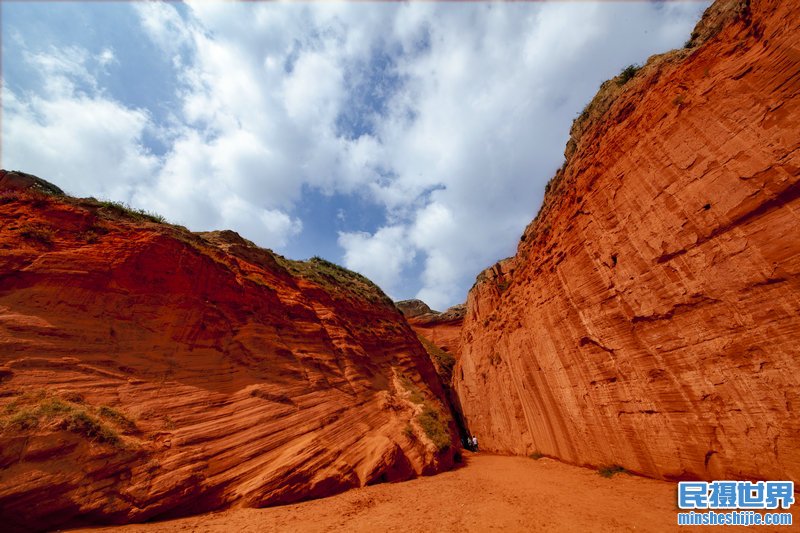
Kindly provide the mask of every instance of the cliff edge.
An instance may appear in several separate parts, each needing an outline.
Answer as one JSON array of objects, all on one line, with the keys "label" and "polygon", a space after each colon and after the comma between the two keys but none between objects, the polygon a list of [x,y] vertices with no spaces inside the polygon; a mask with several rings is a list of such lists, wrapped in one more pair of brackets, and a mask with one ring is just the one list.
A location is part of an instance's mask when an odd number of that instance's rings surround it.
[{"label": "cliff edge", "polygon": [[604,85],[573,127],[565,164],[550,183],[540,214],[524,233],[515,256],[483,272],[469,294],[454,382],[469,429],[478,435],[483,449],[512,454],[542,454],[580,465],[619,465],[630,471],[667,479],[800,479],[800,239],[796,238],[800,206],[800,19],[788,2],[718,2],[710,7],[685,48],[651,58],[641,69],[629,69]]},{"label": "cliff edge", "polygon": [[8,529],[46,529],[95,524],[118,524],[192,514],[233,506],[265,506],[325,496],[354,487],[434,473],[451,467],[458,449],[456,432],[439,379],[422,345],[389,298],[366,278],[321,259],[295,262],[260,248],[230,230],[195,234],[164,222],[160,217],[115,203],[69,197],[45,181],[22,173],[0,171],[0,474],[0,522]]}]

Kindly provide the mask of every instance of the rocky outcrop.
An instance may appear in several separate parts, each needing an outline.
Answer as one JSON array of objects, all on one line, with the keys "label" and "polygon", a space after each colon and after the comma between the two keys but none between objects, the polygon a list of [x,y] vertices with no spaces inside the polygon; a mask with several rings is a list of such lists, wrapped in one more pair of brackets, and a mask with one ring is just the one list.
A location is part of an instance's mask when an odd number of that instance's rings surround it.
[{"label": "rocky outcrop", "polygon": [[415,331],[440,377],[447,403],[463,442],[467,444],[468,431],[463,419],[462,410],[459,399],[453,387],[453,369],[460,354],[461,330],[466,309],[465,304],[456,305],[443,312],[431,310],[429,306],[420,300],[414,299],[396,302],[396,306],[403,314],[408,322]]},{"label": "rocky outcrop", "polygon": [[432,311],[425,303],[420,300],[413,299],[401,301],[396,303],[397,308],[403,313],[409,323],[416,332],[432,342],[436,346],[455,357],[459,356],[461,337],[461,329],[466,311],[466,304],[461,304],[451,307],[443,312]]},{"label": "rocky outcrop", "polygon": [[668,479],[800,479],[800,240],[796,236],[800,210],[800,17],[787,2],[718,2],[709,11],[686,48],[659,56],[607,83],[574,126],[565,164],[549,185],[541,212],[523,234],[516,256],[483,272],[468,297],[461,352],[453,377],[470,431],[476,433],[484,449],[517,454],[542,453],[579,465],[620,465],[631,471]]},{"label": "rocky outcrop", "polygon": [[190,514],[231,506],[264,506],[324,496],[353,487],[433,473],[452,466],[456,435],[435,370],[416,336],[389,299],[366,278],[320,259],[292,261],[257,247],[231,231],[197,234],[163,223],[159,217],[118,204],[66,197],[2,171],[0,198],[0,521],[6,528],[43,529],[82,524],[121,523]]}]

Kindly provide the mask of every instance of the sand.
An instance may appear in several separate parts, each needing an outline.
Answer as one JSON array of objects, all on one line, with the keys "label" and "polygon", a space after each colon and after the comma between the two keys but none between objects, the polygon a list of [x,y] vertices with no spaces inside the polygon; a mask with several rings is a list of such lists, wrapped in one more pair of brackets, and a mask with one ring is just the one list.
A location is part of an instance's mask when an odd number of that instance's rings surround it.
[{"label": "sand", "polygon": [[[406,482],[375,485],[326,498],[293,505],[260,509],[234,509],[176,520],[117,528],[129,533],[193,531],[226,532],[363,532],[386,531],[419,532],[512,531],[566,531],[589,532],[703,530],[676,526],[676,484],[624,474],[603,478],[594,470],[567,465],[547,458],[536,460],[523,457],[510,457],[481,454],[468,454],[463,466],[452,471]],[[800,517],[795,513],[794,522],[799,523]],[[756,531],[770,531],[765,526]]]}]

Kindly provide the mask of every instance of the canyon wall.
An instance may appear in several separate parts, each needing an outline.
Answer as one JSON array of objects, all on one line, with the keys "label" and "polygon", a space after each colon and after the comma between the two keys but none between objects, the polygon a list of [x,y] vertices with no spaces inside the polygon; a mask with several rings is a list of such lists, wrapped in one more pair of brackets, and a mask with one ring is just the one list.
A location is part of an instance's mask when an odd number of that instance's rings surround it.
[{"label": "canyon wall", "polygon": [[515,256],[482,272],[469,294],[460,355],[453,378],[469,429],[479,437],[483,449],[512,454],[542,454],[580,465],[620,465],[633,472],[668,479],[800,479],[800,165],[800,17],[790,2],[717,2],[708,11],[685,48],[651,58],[637,73],[629,71],[606,83],[573,126],[564,165],[549,184],[541,211],[524,233]]},{"label": "canyon wall", "polygon": [[0,193],[0,520],[4,528],[32,530],[84,524],[117,524],[203,512],[229,506],[262,506],[318,497],[376,482],[400,480],[449,468],[457,451],[456,433],[436,371],[416,336],[392,302],[366,278],[316,258],[306,262],[292,261],[257,247],[231,231],[194,234],[151,215],[107,202],[66,197],[56,188],[27,174],[0,172]]},{"label": "canyon wall", "polygon": [[461,331],[466,310],[466,306],[462,304],[451,307],[443,312],[432,311],[422,300],[404,300],[395,304],[404,315],[407,321],[416,332],[427,339],[439,348],[456,358],[460,355]]}]

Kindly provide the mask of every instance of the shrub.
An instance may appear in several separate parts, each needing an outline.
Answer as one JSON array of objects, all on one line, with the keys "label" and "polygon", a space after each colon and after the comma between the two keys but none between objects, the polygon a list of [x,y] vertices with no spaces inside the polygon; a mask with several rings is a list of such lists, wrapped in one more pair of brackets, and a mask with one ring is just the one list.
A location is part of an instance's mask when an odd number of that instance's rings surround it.
[{"label": "shrub", "polygon": [[151,222],[162,224],[167,222],[165,218],[159,214],[140,209],[133,208],[127,204],[122,202],[107,200],[99,200],[98,203],[100,208],[110,211],[123,216],[137,220],[145,220]]},{"label": "shrub", "polygon": [[84,398],[82,394],[74,391],[67,391],[60,394],[61,397],[66,401],[79,404],[84,402]]},{"label": "shrub", "polygon": [[[122,441],[117,433],[88,412],[75,404],[84,400],[79,393],[68,392],[60,396],[51,395],[44,389],[26,391],[4,407],[5,414],[11,417],[1,421],[3,430],[12,428],[18,431],[34,429],[46,423],[54,423],[47,425],[80,434],[97,441],[122,447]],[[134,424],[123,415],[104,405],[98,411],[102,416],[113,419],[118,424],[135,428]]]},{"label": "shrub", "polygon": [[394,307],[394,303],[381,289],[365,276],[347,269],[317,256],[313,257],[307,261],[298,261],[285,258],[275,253],[275,257],[279,264],[292,274],[314,282],[332,295],[350,294],[365,299],[370,302]]},{"label": "shrub", "polygon": [[36,226],[29,224],[27,224],[23,226],[22,225],[20,234],[23,238],[40,243],[48,247],[52,245],[53,236],[54,234],[52,230],[48,228],[40,226]]},{"label": "shrub", "polygon": [[409,392],[409,400],[416,404],[422,404],[425,402],[425,398],[421,390],[407,377],[403,376],[401,379],[401,383],[405,389]]},{"label": "shrub", "polygon": [[619,473],[624,473],[626,472],[625,468],[621,466],[616,464],[601,466],[598,470],[598,474],[603,477],[610,478]]},{"label": "shrub", "polygon": [[543,458],[544,456],[543,454],[537,451],[535,451],[529,455],[529,458],[536,460]]},{"label": "shrub", "polygon": [[449,385],[451,381],[453,368],[455,364],[455,358],[449,353],[443,350],[418,333],[417,336],[434,364],[439,375],[445,385]]},{"label": "shrub", "polygon": [[39,420],[35,413],[29,409],[25,409],[18,412],[11,417],[7,424],[7,427],[12,427],[20,430],[31,429],[38,426]]},{"label": "shrub", "polygon": [[115,431],[84,411],[75,411],[65,418],[62,424],[63,429],[79,434],[93,440],[114,445],[121,445],[121,439]]},{"label": "shrub", "polygon": [[641,68],[641,66],[635,64],[631,64],[624,68],[620,73],[617,78],[617,85],[624,85],[632,79],[638,72]]},{"label": "shrub", "polygon": [[427,403],[423,407],[422,411],[417,417],[417,421],[427,437],[431,440],[438,451],[442,452],[448,449],[451,443],[450,435],[448,425],[438,409]]},{"label": "shrub", "polygon": [[37,413],[43,416],[51,417],[73,411],[73,407],[65,403],[58,398],[48,398],[40,403],[37,409]]},{"label": "shrub", "polygon": [[114,422],[128,431],[134,431],[138,430],[136,424],[129,418],[122,413],[108,406],[103,405],[99,408],[98,412],[101,417],[108,419]]}]

